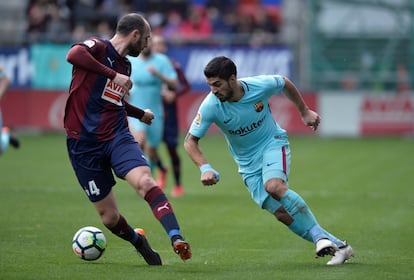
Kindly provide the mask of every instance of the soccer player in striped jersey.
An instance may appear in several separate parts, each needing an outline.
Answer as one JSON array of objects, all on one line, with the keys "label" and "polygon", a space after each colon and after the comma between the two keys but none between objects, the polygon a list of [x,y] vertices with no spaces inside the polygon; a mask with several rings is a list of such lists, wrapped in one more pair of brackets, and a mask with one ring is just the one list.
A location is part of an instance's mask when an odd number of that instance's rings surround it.
[{"label": "soccer player in striped jersey", "polygon": [[238,79],[236,66],[233,61],[226,57],[220,56],[212,59],[204,69],[204,74],[211,91],[203,101],[185,139],[184,148],[196,165],[200,168],[202,184],[208,186],[218,183],[220,177],[218,172],[211,166],[199,147],[199,139],[204,136],[211,124],[215,123],[224,134],[228,144],[230,152],[238,166],[240,174],[252,198],[258,206],[268,211],[289,228],[295,234],[316,245],[316,257],[331,255],[332,259],[326,264],[331,265],[341,264],[352,257],[353,251],[350,245],[332,235],[320,226],[306,203],[300,195],[288,187],[288,180],[290,165],[290,149],[287,134],[272,117],[269,106],[269,98],[273,95],[283,92],[294,103],[301,115],[304,124],[316,131],[320,121],[320,116],[308,107],[295,85],[286,77],[279,75],[263,75]]},{"label": "soccer player in striped jersey", "polygon": [[146,237],[133,229],[124,217],[120,214],[112,187],[116,184],[113,173],[119,178],[126,180],[148,204],[170,238],[174,251],[184,260],[191,258],[191,248],[182,236],[179,225],[170,202],[153,178],[146,158],[129,130],[127,116],[133,117],[150,126],[155,115],[149,110],[143,110],[130,104],[124,100],[132,86],[131,75],[131,62],[126,58],[127,54],[135,59],[147,45],[151,34],[151,29],[146,19],[134,12],[123,16],[118,22],[115,35],[109,40],[103,40],[92,38],[72,46],[67,55],[67,61],[73,65],[72,78],[65,110],[64,125],[67,135],[67,150],[78,181],[100,216],[102,223],[114,234],[131,243],[144,258],[149,265],[162,265],[160,254],[151,248]]}]

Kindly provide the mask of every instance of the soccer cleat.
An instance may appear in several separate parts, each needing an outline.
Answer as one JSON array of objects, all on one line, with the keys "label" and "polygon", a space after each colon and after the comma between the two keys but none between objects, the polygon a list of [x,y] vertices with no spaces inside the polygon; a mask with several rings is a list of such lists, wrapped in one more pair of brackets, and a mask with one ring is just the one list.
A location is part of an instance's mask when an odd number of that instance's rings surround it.
[{"label": "soccer cleat", "polygon": [[16,149],[20,147],[20,141],[16,137],[12,135],[9,128],[7,127],[3,127],[2,129],[2,133],[8,134],[9,136],[9,144],[15,148],[16,148]]},{"label": "soccer cleat", "polygon": [[20,147],[20,141],[14,136],[10,135],[9,141],[10,145],[17,149]]},{"label": "soccer cleat", "polygon": [[173,197],[180,197],[184,195],[184,188],[180,185],[175,185],[173,189],[170,194]]},{"label": "soccer cleat", "polygon": [[166,169],[163,171],[161,170],[158,175],[157,181],[157,185],[162,189],[164,189],[166,185],[167,174],[168,170]]},{"label": "soccer cleat", "polygon": [[145,235],[138,233],[136,229],[136,231],[140,237],[137,243],[141,243],[140,244],[136,244],[135,247],[137,250],[142,256],[149,266],[150,265],[162,265],[162,262],[160,256],[156,251],[151,248],[149,243]]},{"label": "soccer cleat", "polygon": [[134,230],[137,234],[142,235],[145,237],[147,237],[146,234],[146,232],[141,228],[135,228]]},{"label": "soccer cleat", "polygon": [[339,250],[335,252],[335,254],[329,262],[327,262],[327,265],[339,265],[344,263],[348,260],[354,256],[352,247],[345,242],[345,247],[339,248]]},{"label": "soccer cleat", "polygon": [[316,257],[323,257],[327,255],[329,255],[334,256],[336,251],[338,251],[339,250],[336,244],[331,241],[328,239],[321,239],[317,241],[316,246]]},{"label": "soccer cleat", "polygon": [[190,246],[187,242],[180,238],[177,238],[173,243],[173,248],[176,254],[178,254],[183,261],[190,259],[192,256],[192,254]]}]

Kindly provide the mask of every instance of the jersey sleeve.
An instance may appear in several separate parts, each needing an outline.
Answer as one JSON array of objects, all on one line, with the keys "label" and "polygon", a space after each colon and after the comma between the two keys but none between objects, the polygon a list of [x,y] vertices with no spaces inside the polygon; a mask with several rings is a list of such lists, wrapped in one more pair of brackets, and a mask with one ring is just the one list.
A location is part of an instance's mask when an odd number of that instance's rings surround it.
[{"label": "jersey sleeve", "polygon": [[105,45],[101,41],[89,39],[82,42],[74,45],[69,51],[66,58],[68,62],[77,67],[79,67],[92,72],[106,77],[110,79],[114,79],[116,75],[116,71],[106,66],[100,62],[97,58],[98,54],[105,52]]},{"label": "jersey sleeve", "polygon": [[267,92],[269,97],[272,95],[281,94],[285,86],[285,81],[281,75],[270,75],[266,77],[268,91]]},{"label": "jersey sleeve", "polygon": [[276,88],[279,94],[282,91],[285,85],[285,81],[281,75],[274,75],[272,76],[274,80],[276,83]]},{"label": "jersey sleeve", "polygon": [[199,138],[200,138],[204,137],[207,131],[211,125],[214,121],[214,117],[216,113],[216,107],[213,102],[213,98],[211,98],[211,92],[204,100],[200,106],[196,115],[190,127],[189,132],[190,134]]}]

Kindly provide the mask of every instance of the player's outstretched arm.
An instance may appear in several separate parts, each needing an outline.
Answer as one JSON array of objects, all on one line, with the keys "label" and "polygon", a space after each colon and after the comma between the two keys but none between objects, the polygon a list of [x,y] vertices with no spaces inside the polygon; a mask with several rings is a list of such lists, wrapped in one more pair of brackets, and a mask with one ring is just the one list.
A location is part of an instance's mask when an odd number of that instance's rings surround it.
[{"label": "player's outstretched arm", "polygon": [[304,124],[310,127],[314,130],[316,130],[320,122],[320,117],[317,113],[312,110],[309,109],[309,108],[303,99],[302,95],[296,87],[288,78],[284,77],[283,77],[285,81],[285,85],[284,90],[285,94],[295,105],[299,111],[301,115],[302,120]]}]

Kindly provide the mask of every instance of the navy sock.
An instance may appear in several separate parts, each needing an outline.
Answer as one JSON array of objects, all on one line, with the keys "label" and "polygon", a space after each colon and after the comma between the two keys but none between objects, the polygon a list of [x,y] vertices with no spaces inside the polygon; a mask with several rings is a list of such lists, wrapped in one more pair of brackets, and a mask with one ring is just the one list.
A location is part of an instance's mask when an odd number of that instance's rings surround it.
[{"label": "navy sock", "polygon": [[168,147],[168,151],[171,159],[171,164],[173,169],[173,173],[176,185],[181,185],[181,163],[180,158],[175,147]]},{"label": "navy sock", "polygon": [[167,171],[166,170],[166,169],[164,165],[160,159],[158,158],[157,158],[154,164],[158,167],[157,168],[163,172]]},{"label": "navy sock", "polygon": [[169,201],[162,190],[158,187],[154,187],[148,191],[144,198],[150,206],[154,215],[159,221],[171,239],[175,235],[181,235],[178,223],[172,207]]},{"label": "navy sock", "polygon": [[127,222],[125,218],[121,215],[116,226],[112,228],[107,227],[112,233],[125,240],[128,241],[135,246],[140,245],[139,243],[140,239],[138,235],[134,230]]}]

